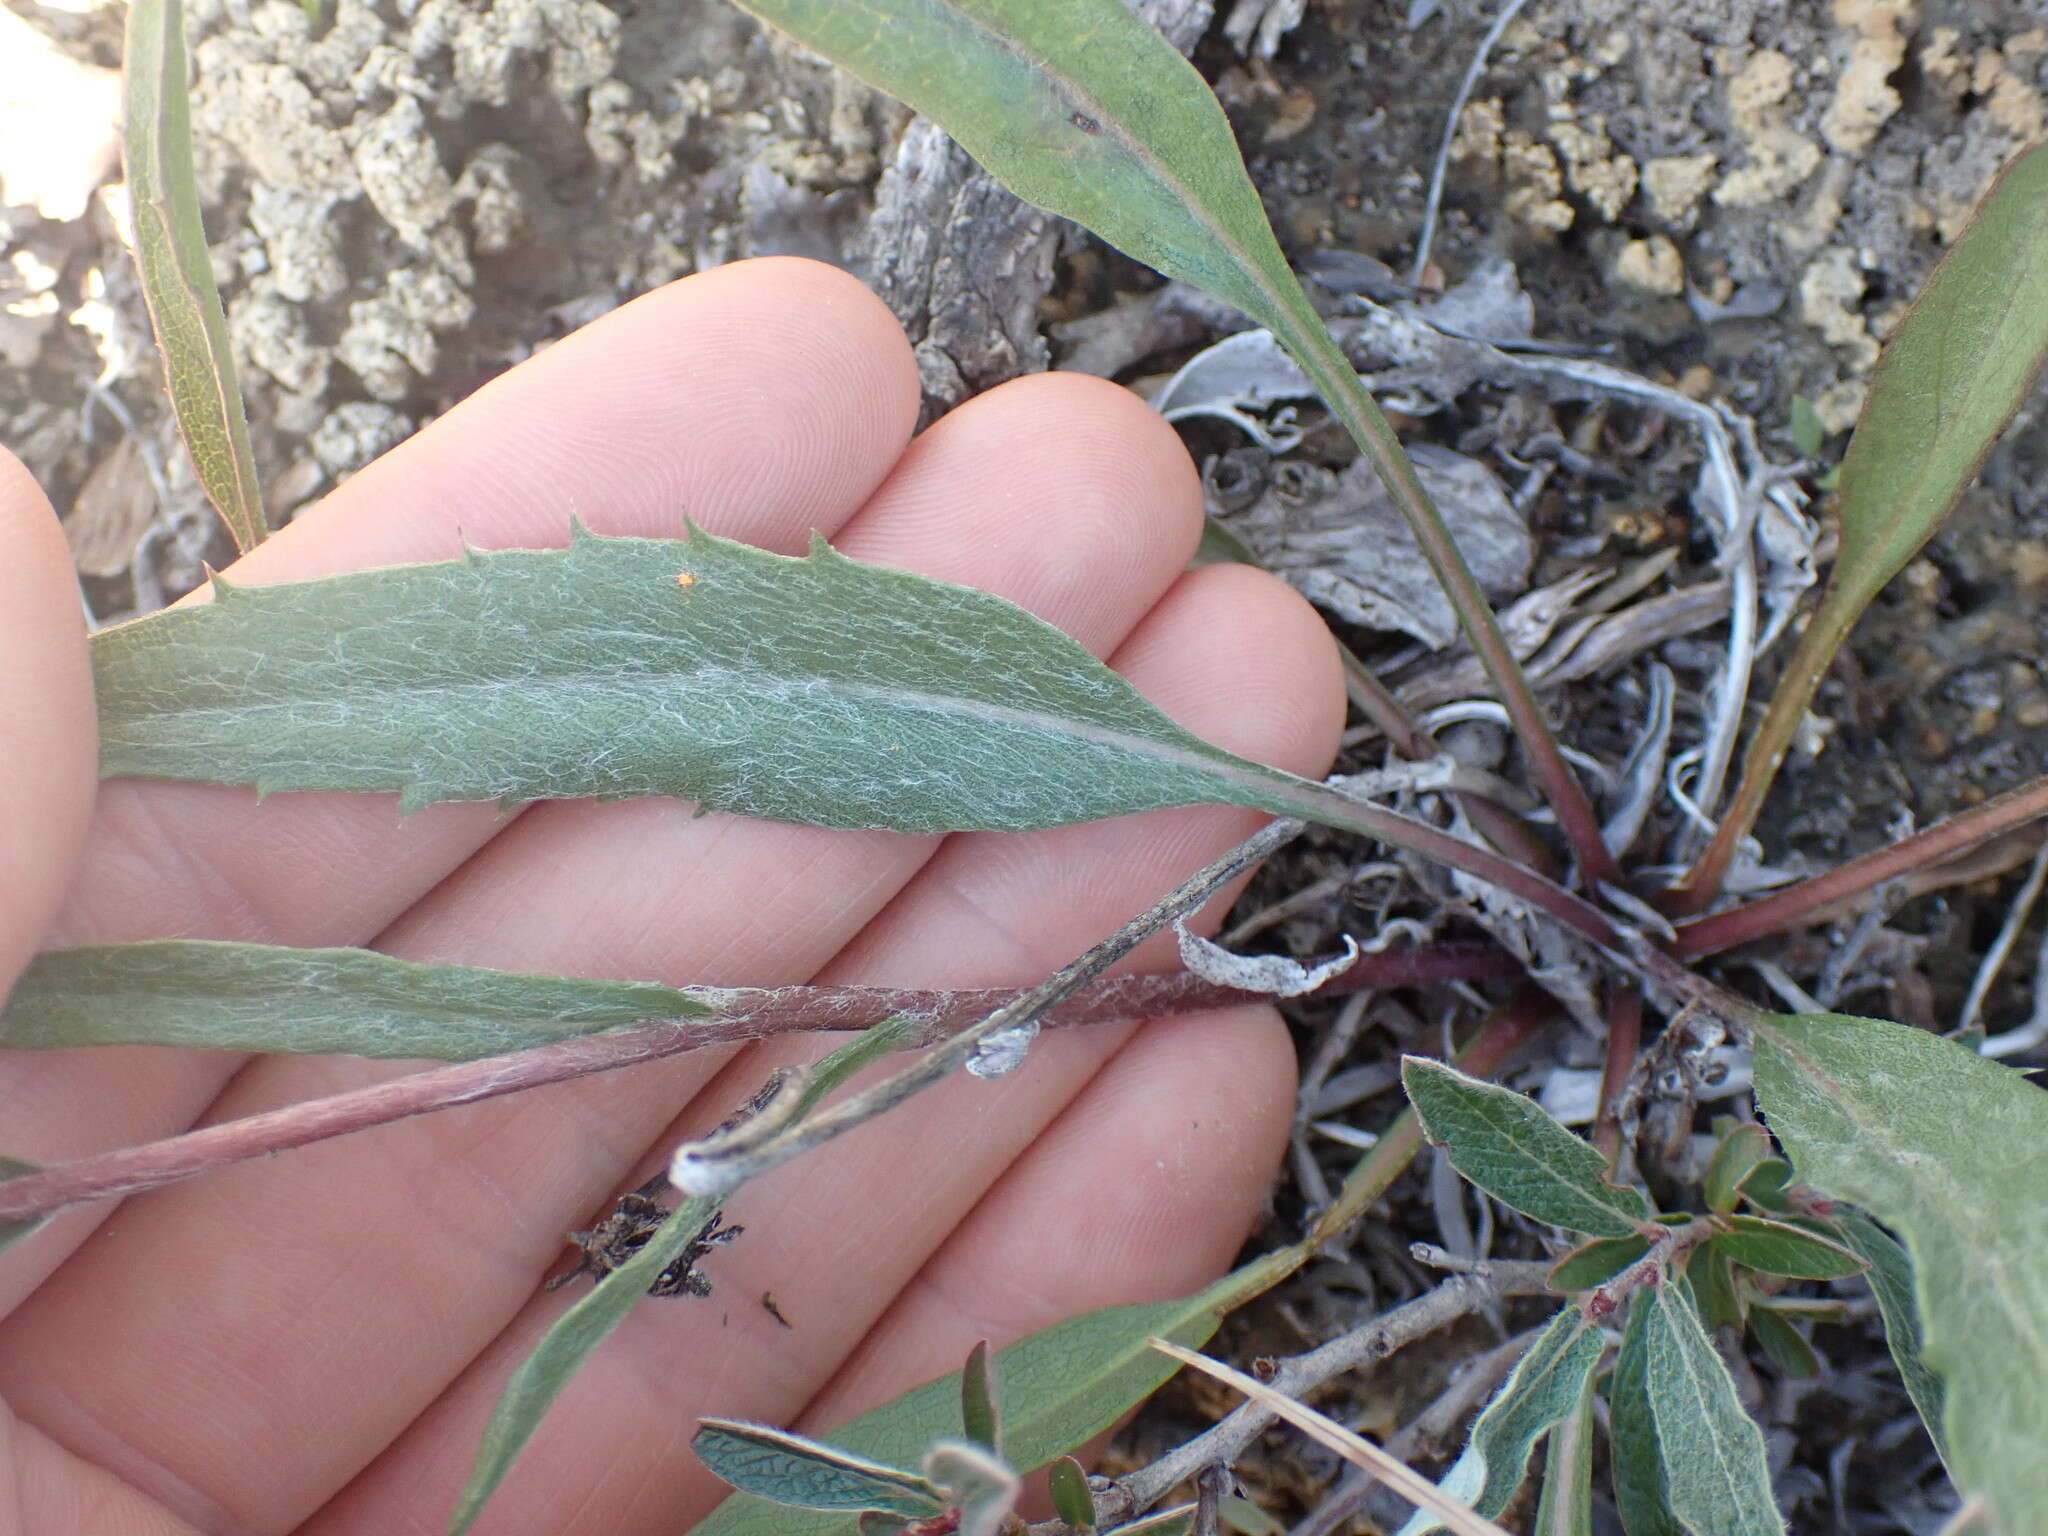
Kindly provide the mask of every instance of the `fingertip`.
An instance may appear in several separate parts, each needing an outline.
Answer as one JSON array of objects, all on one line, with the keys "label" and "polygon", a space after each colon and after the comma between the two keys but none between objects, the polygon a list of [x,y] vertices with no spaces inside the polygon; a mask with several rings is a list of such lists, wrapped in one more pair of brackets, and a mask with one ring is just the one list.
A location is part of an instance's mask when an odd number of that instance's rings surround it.
[{"label": "fingertip", "polygon": [[1118,670],[1145,677],[1145,693],[1162,709],[1216,745],[1303,776],[1320,777],[1334,760],[1347,711],[1343,676],[1336,644],[1324,619],[1282,579],[1249,565],[1220,563],[1189,570],[1116,654]]},{"label": "fingertip", "polygon": [[6,744],[0,755],[0,985],[11,983],[44,933],[67,884],[84,837],[96,784],[96,735],[90,666],[77,582],[65,536],[46,498],[21,462],[0,449],[0,729]]}]

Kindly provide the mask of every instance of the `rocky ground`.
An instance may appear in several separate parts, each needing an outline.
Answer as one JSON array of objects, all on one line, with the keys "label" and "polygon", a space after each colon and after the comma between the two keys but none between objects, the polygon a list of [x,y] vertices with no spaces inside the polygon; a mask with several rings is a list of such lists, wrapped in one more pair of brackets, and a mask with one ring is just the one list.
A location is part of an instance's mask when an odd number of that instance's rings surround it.
[{"label": "rocky ground", "polygon": [[[1285,245],[1341,316],[1360,295],[1644,380],[1645,394],[1414,369],[1388,397],[1406,437],[1476,464],[1533,538],[1497,578],[1500,600],[1557,593],[1544,633],[1568,740],[1613,766],[1641,732],[1653,659],[1676,678],[1679,737],[1700,733],[1707,679],[1723,651],[1713,519],[1683,401],[1708,403],[1789,532],[1764,567],[1767,601],[1788,603],[1825,541],[1825,491],[1883,339],[1999,164],[2048,129],[2048,0],[1529,0],[1500,31],[1444,152],[1447,111],[1498,12],[1478,0],[1150,1],[1226,102]],[[617,304],[679,275],[747,255],[789,251],[853,265],[885,292],[919,342],[931,414],[1024,369],[1081,366],[1148,389],[1236,323],[995,190],[905,112],[762,32],[721,0],[341,0],[323,27],[287,0],[192,0],[196,154],[271,514],[282,520],[490,377]],[[0,61],[0,437],[32,466],[68,518],[88,609],[102,622],[158,606],[228,554],[173,439],[109,181],[118,13],[91,0],[4,0]],[[1816,869],[2039,773],[2048,756],[2042,596],[2048,592],[2048,436],[2031,406],[1947,529],[1886,595],[1819,700],[1811,753],[1794,760],[1762,833],[1772,864]],[[1937,1482],[1861,1318],[1817,1338],[1832,1368],[1819,1385],[1749,1375],[1805,1529],[1934,1530],[1942,1521]],[[1829,980],[1840,931],[1779,946],[1775,962],[1845,1005],[1948,1028],[2038,839],[2022,839],[1861,938],[1865,959]],[[1239,1323],[1244,1348],[1291,1351],[1335,1318],[1415,1289],[1409,1240],[1528,1249],[1424,1165],[1346,1262]],[[1264,446],[1208,415],[1187,424],[1221,511],[1298,526],[1313,501],[1345,509],[1346,447],[1308,407]],[[1415,905],[1312,845],[1267,876],[1247,906],[1269,935],[1304,953]],[[1432,702],[1458,696],[1427,613],[1389,618],[1386,595],[1334,609],[1358,649]],[[1436,1339],[1429,1365],[1354,1394],[1354,1418],[1391,1433],[1440,1398],[1452,1366],[1496,1345],[1514,1315]],[[1336,1476],[1316,1453],[1276,1439],[1251,1474],[1279,1513],[1313,1509]],[[1353,1068],[1438,1025],[1390,997],[1359,1021]],[[2030,1016],[2036,924],[1983,1010],[1994,1031]],[[1343,1156],[1305,1135],[1275,1220],[1290,1224]],[[1522,1087],[1585,1069],[1591,1043],[1572,1040],[1524,1073]],[[1391,1114],[1390,1082],[1342,1108],[1366,1128]],[[1465,750],[1505,761],[1508,749],[1483,719],[1464,726]],[[1186,1400],[1153,1414],[1131,1453],[1181,1426]],[[1440,163],[1441,213],[1419,271],[1416,246]],[[1672,851],[1684,827],[1660,805],[1645,844]],[[1303,1010],[1305,1056],[1332,1021]]]}]

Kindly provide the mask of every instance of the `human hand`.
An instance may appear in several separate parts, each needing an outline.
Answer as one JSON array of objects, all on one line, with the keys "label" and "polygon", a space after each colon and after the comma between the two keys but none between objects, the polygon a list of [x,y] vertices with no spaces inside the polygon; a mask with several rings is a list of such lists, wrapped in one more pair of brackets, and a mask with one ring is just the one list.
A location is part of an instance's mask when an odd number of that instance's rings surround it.
[{"label": "human hand", "polygon": [[[1129,394],[1077,375],[1028,377],[971,402],[910,443],[918,392],[914,360],[887,310],[844,274],[808,263],[766,260],[689,278],[606,317],[506,376],[373,465],[234,568],[239,582],[290,580],[493,548],[562,546],[573,514],[602,534],[676,535],[684,522],[795,554],[815,527],[851,556],[985,588],[1019,602],[1106,656],[1181,724],[1232,751],[1312,775],[1332,754],[1343,695],[1322,623],[1280,583],[1240,566],[1184,570],[1201,526],[1197,482],[1173,432]],[[730,1111],[780,1062],[820,1055],[816,1040],[689,1056],[383,1127],[59,1219],[0,1262],[0,1533],[439,1532],[505,1379],[570,1299],[538,1292],[573,1229]],[[1003,985],[1038,981],[1259,823],[1250,812],[1202,807],[1029,834],[915,838],[692,816],[671,801],[438,806],[400,821],[393,796],[281,795],[162,782],[94,785],[92,700],[68,558],[48,506],[13,459],[0,455],[0,712],[12,739],[0,759],[0,986],[40,947],[172,936],[375,947],[409,958],[686,984]],[[478,1528],[498,1533],[676,1536],[724,1496],[687,1448],[699,1412],[824,1428],[955,1366],[976,1338],[1002,1343],[1084,1309],[1188,1293],[1224,1268],[1266,1193],[1293,1105],[1292,1055],[1273,1012],[1248,1006],[1197,1018],[1054,1032],[1002,1083],[961,1080],[738,1193],[728,1214],[748,1231],[706,1261],[713,1296],[643,1303],[570,1386]],[[51,1163],[369,1083],[407,1070],[387,1063],[132,1048],[0,1055],[0,1152]]]}]

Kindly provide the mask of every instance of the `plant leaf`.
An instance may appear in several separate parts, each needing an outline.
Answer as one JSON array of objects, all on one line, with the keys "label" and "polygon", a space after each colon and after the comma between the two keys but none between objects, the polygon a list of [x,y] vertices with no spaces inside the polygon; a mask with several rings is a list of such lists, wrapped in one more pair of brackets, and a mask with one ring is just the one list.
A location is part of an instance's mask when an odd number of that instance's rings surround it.
[{"label": "plant leaf", "polygon": [[2048,354],[2048,144],[2035,146],[2006,166],[1897,327],[1878,361],[1860,421],[1839,470],[1841,547],[1824,598],[1802,635],[1746,756],[1739,786],[1708,848],[1687,878],[1683,911],[1700,911],[1715,893],[1740,840],[1751,828],[1815,691],[1843,641],[1872,600],[1931,537],[1979,469],[2006,423],[2029,392]]},{"label": "plant leaf", "polygon": [[847,560],[819,542],[807,559],[789,559],[699,532],[682,541],[597,538],[577,528],[567,551],[512,551],[246,590],[215,581],[215,602],[153,615],[92,637],[103,774],[224,782],[278,790],[399,791],[404,810],[439,801],[674,794],[719,810],[815,825],[912,831],[1023,830],[1190,803],[1228,803],[1319,820],[1408,848],[1502,885],[1602,944],[1617,941],[1611,925],[1584,900],[1482,847],[1328,787],[1234,757],[1183,731],[1077,643],[1014,605],[986,593]]},{"label": "plant leaf", "polygon": [[1532,1219],[1598,1237],[1630,1237],[1652,1214],[1640,1192],[1608,1183],[1603,1157],[1522,1094],[1472,1078],[1438,1062],[1410,1055],[1402,1060],[1403,1081],[1430,1143],[1446,1147],[1457,1171],[1492,1196]]},{"label": "plant leaf", "polygon": [[691,1447],[707,1468],[734,1487],[782,1505],[814,1510],[878,1511],[916,1519],[938,1513],[946,1507],[929,1479],[913,1472],[869,1460],[793,1433],[743,1421],[704,1418]]},{"label": "plant leaf", "polygon": [[0,1011],[0,1047],[37,1048],[138,1044],[251,1051],[333,1053],[397,1059],[467,1060],[510,1052],[531,1045],[655,1019],[709,1015],[708,1006],[676,989],[654,984],[528,975],[462,966],[418,964],[360,948],[305,949],[215,941],[164,940],[50,951],[35,957]]},{"label": "plant leaf", "polygon": [[1721,1215],[1733,1211],[1740,1202],[1743,1183],[1772,1153],[1769,1137],[1762,1127],[1752,1124],[1737,1124],[1731,1128],[1716,1147],[1703,1180],[1704,1196],[1709,1210]]},{"label": "plant leaf", "polygon": [[1644,1383],[1654,1425],[1666,1496],[1671,1513],[1692,1536],[1782,1536],[1785,1527],[1773,1500],[1762,1432],[1742,1409],[1733,1380],[1700,1323],[1695,1309],[1674,1284],[1658,1283],[1638,1290],[1633,1306],[1647,1311],[1643,1335]]},{"label": "plant leaf", "polygon": [[[476,1460],[449,1527],[448,1536],[461,1536],[469,1530],[535,1432],[548,1409],[591,1354],[613,1332],[664,1271],[684,1251],[719,1207],[716,1198],[686,1199],[627,1262],[602,1277],[593,1288],[559,1317],[513,1374],[487,1423]],[[903,1021],[890,1021],[869,1029],[821,1059],[812,1070],[805,1104],[813,1103],[856,1072],[902,1046],[910,1027]],[[912,1459],[925,1448],[921,1444],[909,1453]]]},{"label": "plant leaf", "polygon": [[2048,1229],[2042,1224],[2040,1191],[2048,1171],[2048,1095],[2015,1071],[1929,1033],[1888,1022],[1819,1014],[1762,1016],[1754,1024],[1758,1104],[1803,1181],[1862,1208],[1902,1237],[1911,1260],[1927,1365],[1944,1383],[1943,1434],[1951,1470],[1964,1498],[1982,1498],[2000,1530],[2031,1530],[2048,1502],[2048,1460],[2038,1453],[2048,1400]]},{"label": "plant leaf", "polygon": [[1686,1536],[1668,1504],[1656,1425],[1646,1387],[1648,1310],[1639,1292],[1630,1306],[1615,1367],[1609,1382],[1609,1427],[1611,1480],[1617,1509],[1628,1536]]},{"label": "plant leaf", "polygon": [[1096,1511],[1085,1471],[1072,1456],[1063,1456],[1052,1462],[1048,1469],[1048,1481],[1051,1500],[1056,1516],[1081,1536],[1092,1536],[1095,1527]]},{"label": "plant leaf", "polygon": [[1812,1378],[1820,1373],[1821,1363],[1811,1344],[1782,1312],[1767,1304],[1757,1303],[1749,1308],[1747,1319],[1749,1332],[1786,1374],[1800,1378]]},{"label": "plant leaf", "polygon": [[1866,1277],[1879,1308],[1888,1345],[1907,1390],[1945,1464],[1948,1458],[1945,1440],[1942,1383],[1922,1356],[1923,1338],[1911,1262],[1904,1248],[1867,1218],[1853,1211],[1840,1217],[1843,1242],[1869,1265]]},{"label": "plant leaf", "polygon": [[558,1318],[509,1380],[486,1426],[475,1466],[451,1518],[447,1536],[462,1536],[468,1532],[555,1400],[598,1345],[613,1332],[671,1262],[677,1259],[719,1206],[709,1197],[684,1201],[631,1258],[607,1274]]},{"label": "plant leaf", "polygon": [[[1539,1438],[1577,1410],[1606,1346],[1603,1332],[1576,1307],[1565,1307],[1539,1335],[1474,1423],[1465,1451],[1438,1485],[1443,1493],[1490,1519],[1501,1516],[1525,1477],[1528,1461]],[[1400,1530],[1399,1536],[1417,1536],[1444,1528],[1441,1518],[1420,1509]]]},{"label": "plant leaf", "polygon": [[1568,1294],[1592,1289],[1603,1284],[1648,1252],[1648,1240],[1640,1236],[1592,1239],[1581,1244],[1559,1260],[1550,1273],[1549,1281],[1553,1290]]},{"label": "plant leaf", "polygon": [[[996,1353],[993,1374],[1009,1464],[1028,1472],[1068,1453],[1112,1425],[1178,1368],[1145,1344],[1149,1336],[1162,1335],[1194,1346],[1208,1339],[1226,1312],[1288,1270],[1292,1250],[1283,1250],[1191,1297],[1166,1302],[1104,1309],[1058,1323]],[[915,1461],[935,1441],[957,1434],[961,1387],[958,1371],[912,1390],[830,1432],[833,1443],[880,1461]],[[800,1513],[736,1494],[693,1529],[692,1536],[856,1536],[854,1524],[844,1517]]]},{"label": "plant leaf", "polygon": [[[0,1252],[22,1241],[46,1224],[49,1218],[43,1216],[0,1222]],[[43,1171],[42,1164],[0,1155],[0,1182]]]},{"label": "plant leaf", "polygon": [[1688,1285],[1703,1327],[1712,1332],[1725,1328],[1741,1331],[1744,1323],[1743,1301],[1737,1294],[1732,1266],[1724,1256],[1709,1242],[1694,1250],[1686,1266]]},{"label": "plant leaf", "polygon": [[124,50],[125,167],[132,208],[137,266],[163,362],[169,398],[200,482],[243,552],[262,540],[268,531],[224,314],[212,270],[193,171],[182,0],[134,0],[129,13]]},{"label": "plant leaf", "polygon": [[154,615],[93,637],[104,774],[251,784],[262,790],[401,791],[406,810],[437,801],[678,794],[718,810],[821,825],[923,831],[1032,828],[1220,797],[1268,806],[1290,776],[1248,765],[1180,730],[1068,636],[997,597],[906,573],[853,563],[820,542],[800,561],[695,531],[687,540],[602,539],[578,530],[567,550],[477,553],[462,561],[361,572],[303,584],[216,589],[216,602]]},{"label": "plant leaf", "polygon": [[992,1387],[989,1346],[986,1340],[981,1340],[971,1350],[962,1372],[962,1418],[967,1440],[980,1446],[993,1455],[1000,1455],[1000,1421]]},{"label": "plant leaf", "polygon": [[1593,1376],[1589,1372],[1575,1408],[1551,1433],[1537,1517],[1532,1536],[1593,1536],[1592,1478],[1595,1431]]},{"label": "plant leaf", "polygon": [[1832,1280],[1863,1272],[1864,1262],[1850,1249],[1786,1222],[1745,1215],[1727,1216],[1728,1230],[1712,1238],[1709,1246],[1736,1263],[1765,1274],[1812,1280]]},{"label": "plant leaf", "polygon": [[1997,437],[2030,390],[2048,354],[2048,146],[2037,146],[2008,164],[1895,329],[1874,372],[1869,396],[1841,467],[1841,547],[1826,602],[1860,611],[1927,541],[1981,466]]},{"label": "plant leaf", "polygon": [[1284,312],[1278,296],[1301,294],[1267,221],[1222,108],[1199,74],[1156,30],[1122,6],[1087,0],[737,0],[742,7],[935,121],[1019,197],[1077,222],[1156,270],[1201,286],[1269,325]]}]

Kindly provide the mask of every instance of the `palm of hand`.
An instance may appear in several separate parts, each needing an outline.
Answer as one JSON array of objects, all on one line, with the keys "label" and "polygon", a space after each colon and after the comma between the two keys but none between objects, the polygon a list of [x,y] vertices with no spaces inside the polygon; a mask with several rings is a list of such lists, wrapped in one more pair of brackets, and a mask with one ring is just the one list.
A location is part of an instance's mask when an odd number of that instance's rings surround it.
[{"label": "palm of hand", "polygon": [[[694,1056],[400,1124],[59,1220],[0,1262],[1,1532],[439,1531],[503,1382],[567,1300],[536,1289],[562,1256],[561,1236],[647,1174],[672,1142],[715,1124],[780,1061],[815,1057],[816,1041]],[[1328,760],[1342,701],[1321,623],[1280,586],[1242,567],[1183,572],[1199,530],[1199,493],[1172,432],[1120,390],[1074,376],[1022,380],[967,406],[906,447],[917,394],[915,364],[887,312],[842,274],[796,262],[760,262],[691,279],[622,310],[523,366],[375,465],[236,569],[249,582],[565,541],[572,513],[600,533],[674,534],[686,514],[716,532],[796,553],[815,527],[852,555],[998,591],[1076,634],[1191,729],[1237,752],[1312,774]],[[0,577],[0,714],[21,733],[0,807],[0,985],[40,946],[183,935],[301,944],[370,944],[405,957],[685,983],[991,985],[1038,980],[1258,821],[1222,808],[1160,814],[1024,836],[855,834],[686,814],[670,802],[437,807],[400,822],[390,797],[285,796],[259,806],[243,791],[124,781],[92,794],[90,701],[65,550],[40,493],[0,454],[0,523],[12,561]],[[705,1261],[714,1294],[644,1305],[571,1386],[481,1528],[528,1533],[678,1533],[722,1496],[686,1448],[698,1412],[827,1426],[955,1365],[975,1338],[1006,1340],[1086,1308],[1189,1291],[1225,1264],[1265,1191],[1291,1105],[1291,1055],[1269,1009],[1054,1035],[1004,1084],[960,1082],[743,1192],[731,1213],[749,1232]],[[130,1049],[0,1056],[5,1152],[50,1162],[371,1082],[405,1069],[346,1058],[256,1058]]]}]

